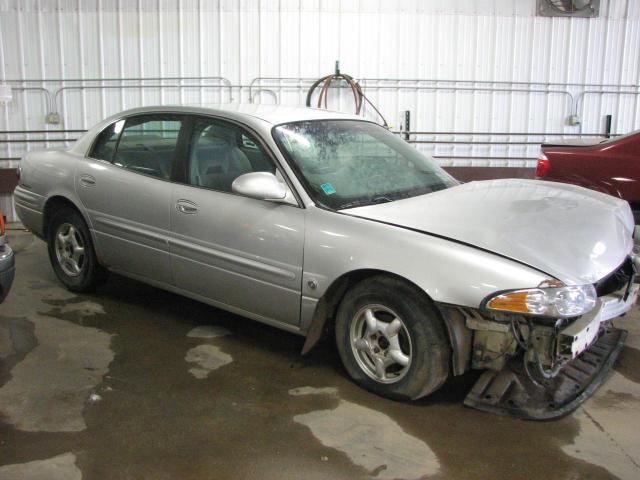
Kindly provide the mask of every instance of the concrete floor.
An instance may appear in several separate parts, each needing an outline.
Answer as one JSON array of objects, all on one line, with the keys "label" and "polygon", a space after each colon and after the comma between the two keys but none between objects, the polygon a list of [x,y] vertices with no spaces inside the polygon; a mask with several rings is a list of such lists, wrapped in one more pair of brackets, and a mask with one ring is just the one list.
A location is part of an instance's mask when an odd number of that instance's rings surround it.
[{"label": "concrete floor", "polygon": [[450,382],[432,398],[413,403],[399,403],[379,398],[351,384],[329,340],[305,358],[299,356],[303,339],[115,275],[97,294],[76,296],[61,288],[49,266],[44,243],[25,233],[12,232],[11,242],[17,252],[17,274],[12,292],[0,309],[0,479],[228,479],[351,478],[561,479],[640,478],[640,334],[638,310],[617,323],[630,330],[629,340],[614,373],[594,397],[572,415],[553,422],[525,422],[467,409],[460,404],[474,380],[474,374]]}]

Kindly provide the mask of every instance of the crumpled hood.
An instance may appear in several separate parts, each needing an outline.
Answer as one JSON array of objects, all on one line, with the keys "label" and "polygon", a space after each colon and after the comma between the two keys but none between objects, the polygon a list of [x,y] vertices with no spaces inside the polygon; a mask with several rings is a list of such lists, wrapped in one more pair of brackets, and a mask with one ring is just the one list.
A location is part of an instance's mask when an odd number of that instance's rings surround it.
[{"label": "crumpled hood", "polygon": [[343,210],[343,213],[406,227],[464,242],[517,260],[550,274],[568,284],[592,283],[607,275],[620,265],[633,247],[634,220],[628,202],[614,197],[573,185],[531,180],[509,179],[473,182],[429,194],[393,202]]}]

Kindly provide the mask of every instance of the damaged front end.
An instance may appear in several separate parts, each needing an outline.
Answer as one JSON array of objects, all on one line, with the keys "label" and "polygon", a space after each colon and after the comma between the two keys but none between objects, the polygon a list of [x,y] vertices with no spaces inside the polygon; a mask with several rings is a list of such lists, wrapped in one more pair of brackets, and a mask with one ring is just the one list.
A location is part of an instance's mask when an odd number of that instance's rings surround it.
[{"label": "damaged front end", "polygon": [[482,410],[511,415],[518,418],[538,420],[551,419],[570,413],[594,393],[609,372],[624,343],[627,332],[614,327],[611,321],[629,311],[635,303],[639,286],[635,282],[635,266],[629,257],[617,270],[594,285],[594,305],[584,315],[562,318],[461,308],[454,315],[450,312],[449,317],[463,318],[466,329],[471,331],[471,353],[467,363],[472,369],[486,369],[464,401],[465,405]]}]

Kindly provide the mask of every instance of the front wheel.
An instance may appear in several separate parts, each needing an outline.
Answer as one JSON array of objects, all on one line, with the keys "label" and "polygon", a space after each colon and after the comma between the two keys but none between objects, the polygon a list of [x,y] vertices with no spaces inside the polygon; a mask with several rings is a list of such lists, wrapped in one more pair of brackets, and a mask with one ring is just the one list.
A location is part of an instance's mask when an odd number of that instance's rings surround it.
[{"label": "front wheel", "polygon": [[90,233],[84,220],[78,212],[70,208],[65,208],[56,212],[49,223],[48,232],[48,253],[54,271],[59,280],[70,290],[74,292],[84,292],[92,290],[106,280],[107,272],[102,266],[98,264]]},{"label": "front wheel", "polygon": [[344,366],[352,378],[363,387],[380,395],[395,399],[416,399],[427,395],[438,389],[447,379],[450,367],[450,348],[442,322],[435,308],[425,294],[412,285],[399,279],[386,276],[376,276],[362,281],[347,292],[339,307],[336,320],[336,341]]}]

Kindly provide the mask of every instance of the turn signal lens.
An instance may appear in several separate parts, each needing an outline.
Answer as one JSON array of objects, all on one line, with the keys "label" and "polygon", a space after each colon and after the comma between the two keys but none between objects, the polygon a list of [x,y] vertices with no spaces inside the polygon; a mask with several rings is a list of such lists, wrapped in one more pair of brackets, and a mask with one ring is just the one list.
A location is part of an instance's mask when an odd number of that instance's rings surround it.
[{"label": "turn signal lens", "polygon": [[502,293],[491,298],[486,303],[486,308],[490,310],[560,318],[579,316],[585,314],[595,306],[597,299],[595,288],[591,284],[579,286],[569,286],[545,288],[538,288]]},{"label": "turn signal lens", "polygon": [[2,210],[0,208],[0,236],[3,236],[5,233],[5,227],[4,214]]},{"label": "turn signal lens", "polygon": [[530,313],[526,303],[528,293],[524,291],[522,292],[515,292],[508,294],[504,294],[493,298],[487,305],[488,308],[495,310],[509,311],[523,313]]}]

